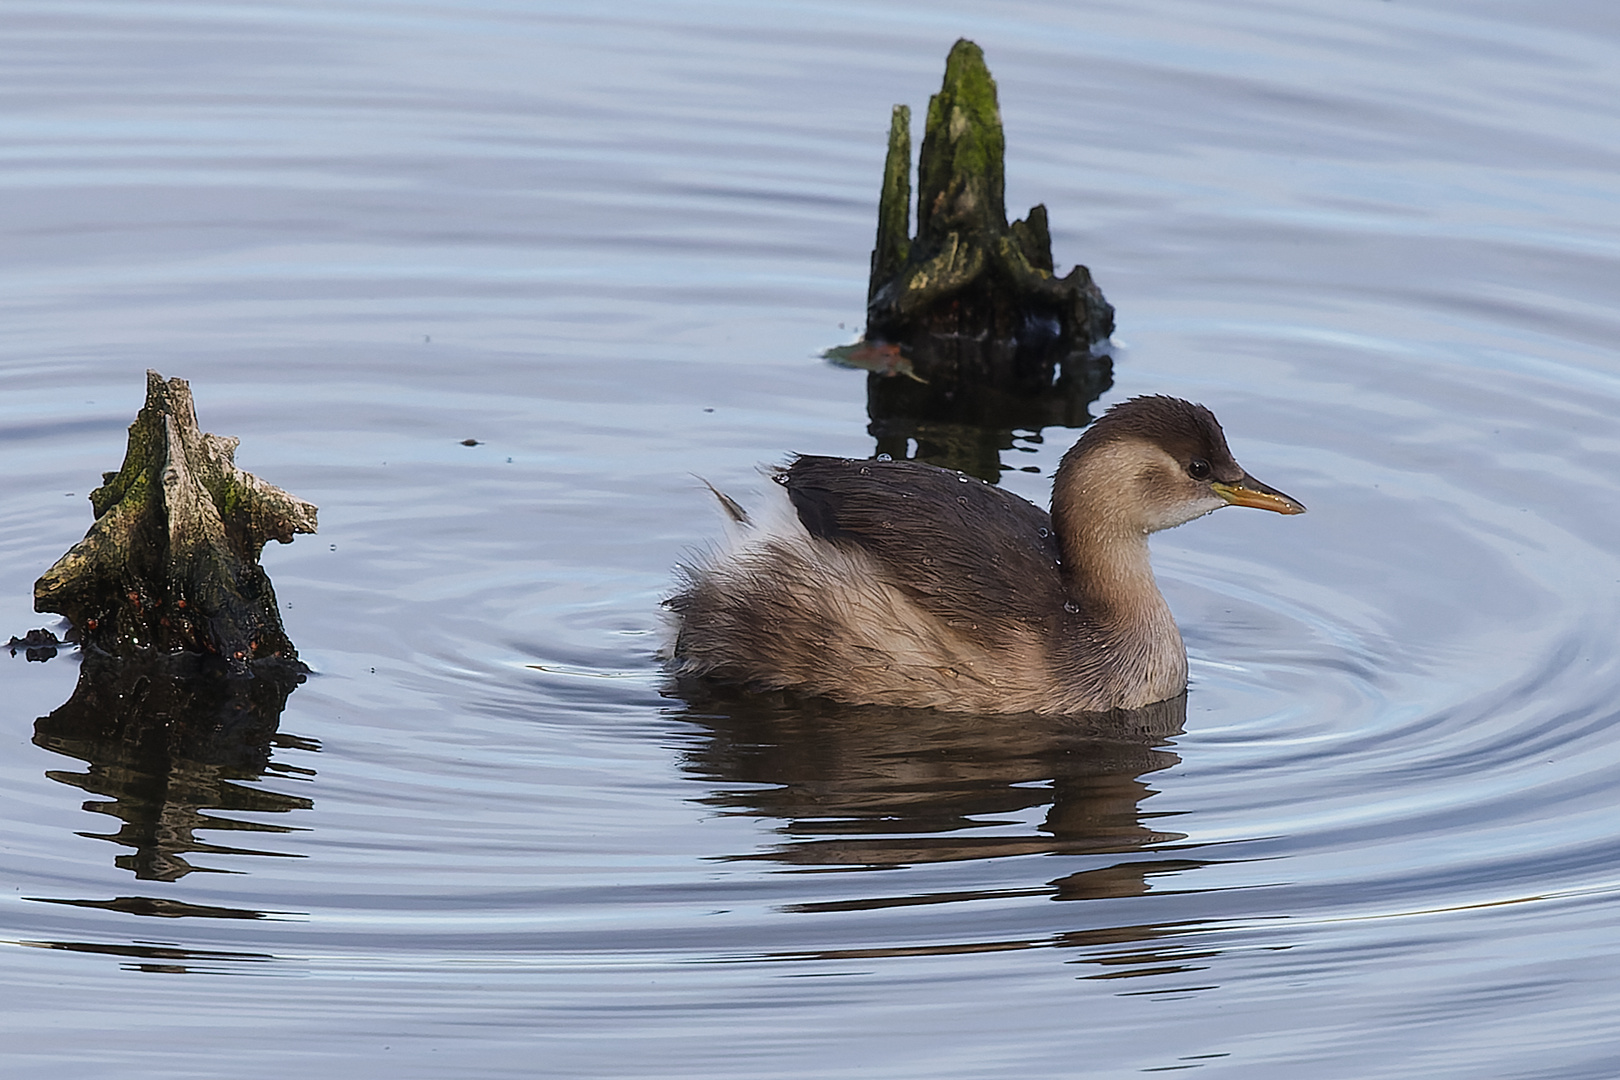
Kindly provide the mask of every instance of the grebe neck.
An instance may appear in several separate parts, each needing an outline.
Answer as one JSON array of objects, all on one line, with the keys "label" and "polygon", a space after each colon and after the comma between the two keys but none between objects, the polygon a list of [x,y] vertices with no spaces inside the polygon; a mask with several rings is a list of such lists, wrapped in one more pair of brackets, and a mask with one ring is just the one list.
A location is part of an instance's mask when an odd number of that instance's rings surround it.
[{"label": "grebe neck", "polygon": [[1150,561],[1147,524],[1128,498],[1121,498],[1122,474],[1129,475],[1128,448],[1114,443],[1067,454],[1055,477],[1051,517],[1062,560],[1062,577],[1067,595],[1098,622],[1115,627],[1161,625],[1170,614],[1156,583]]}]

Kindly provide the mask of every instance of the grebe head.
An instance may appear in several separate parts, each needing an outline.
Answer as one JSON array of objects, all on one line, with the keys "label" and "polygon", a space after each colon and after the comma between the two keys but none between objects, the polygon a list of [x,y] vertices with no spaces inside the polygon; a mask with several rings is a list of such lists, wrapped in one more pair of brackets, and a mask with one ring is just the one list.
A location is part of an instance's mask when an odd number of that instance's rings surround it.
[{"label": "grebe head", "polygon": [[1110,533],[1138,536],[1170,528],[1231,504],[1289,514],[1304,513],[1306,508],[1298,501],[1249,475],[1231,454],[1218,421],[1207,408],[1165,395],[1133,398],[1111,408],[1089,428],[1065,456],[1054,478],[1053,517],[1060,536],[1071,526],[1097,537]]}]

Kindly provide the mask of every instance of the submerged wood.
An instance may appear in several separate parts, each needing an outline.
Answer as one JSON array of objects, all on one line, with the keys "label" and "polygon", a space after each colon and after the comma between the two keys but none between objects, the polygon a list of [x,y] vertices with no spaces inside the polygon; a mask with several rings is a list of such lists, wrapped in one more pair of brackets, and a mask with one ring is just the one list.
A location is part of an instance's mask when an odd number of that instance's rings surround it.
[{"label": "submerged wood", "polygon": [[965,386],[991,387],[1021,395],[1049,396],[1061,380],[1096,383],[1092,345],[1106,340],[1113,330],[1113,311],[1083,265],[1056,276],[1045,206],[1037,204],[1024,219],[1008,224],[1004,200],[1004,140],[996,89],[978,45],[962,39],[951,50],[941,91],[931,99],[919,158],[915,237],[906,235],[910,206],[910,109],[903,105],[894,107],[869,284],[866,340],[900,345],[917,375],[934,390],[909,393],[937,413]]},{"label": "submerged wood", "polygon": [[296,650],[284,632],[271,582],[258,561],[266,541],[291,542],[295,533],[315,533],[317,508],[239,469],[233,461],[238,439],[200,432],[188,382],[147,371],[147,400],[130,429],[124,465],[89,496],[97,519],[84,537],[35,583],[35,610],[67,616],[81,644],[115,656],[182,651],[217,655],[237,668],[257,660],[296,660]]}]

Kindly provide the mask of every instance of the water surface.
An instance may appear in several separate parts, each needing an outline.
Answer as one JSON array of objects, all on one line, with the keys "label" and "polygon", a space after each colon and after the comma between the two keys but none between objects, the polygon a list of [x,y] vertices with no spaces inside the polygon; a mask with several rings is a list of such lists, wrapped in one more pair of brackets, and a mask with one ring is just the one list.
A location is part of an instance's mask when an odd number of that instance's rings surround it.
[{"label": "water surface", "polygon": [[[637,5],[364,2],[140,5],[22,0],[2,15],[0,326],[0,632],[32,628],[31,582],[89,527],[88,490],[118,461],[150,367],[191,380],[204,428],[241,437],[240,465],[321,507],[321,533],[265,552],[289,631],[313,671],[272,721],[185,740],[92,731],[75,657],[7,660],[0,762],[0,956],[10,993],[0,1035],[7,1072],[91,1077],[316,1076],[1062,1077],[1195,1069],[1235,1077],[1612,1077],[1620,1067],[1615,787],[1620,617],[1620,325],[1620,22],[1600,3],[1149,3]],[[1312,506],[1299,520],[1230,510],[1155,539],[1156,568],[1192,654],[1190,695],[1131,729],[668,697],[657,659],[673,566],[720,535],[720,518],[695,473],[749,501],[759,465],[794,452],[870,455],[863,378],[816,358],[859,332],[889,106],[922,107],[957,36],[978,40],[1001,86],[1010,208],[1048,205],[1059,267],[1084,261],[1119,312],[1110,401],[1161,391],[1209,403],[1246,467]],[[1038,502],[1074,430],[1010,435],[1003,485]]]}]

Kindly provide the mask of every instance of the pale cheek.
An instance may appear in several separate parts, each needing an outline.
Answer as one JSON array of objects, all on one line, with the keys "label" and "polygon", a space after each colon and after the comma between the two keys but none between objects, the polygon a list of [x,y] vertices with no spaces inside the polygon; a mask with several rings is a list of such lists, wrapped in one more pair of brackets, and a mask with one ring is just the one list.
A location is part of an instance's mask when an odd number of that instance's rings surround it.
[{"label": "pale cheek", "polygon": [[1202,497],[1184,501],[1165,508],[1149,519],[1146,530],[1151,533],[1174,527],[1205,515],[1228,504],[1212,492]]}]

